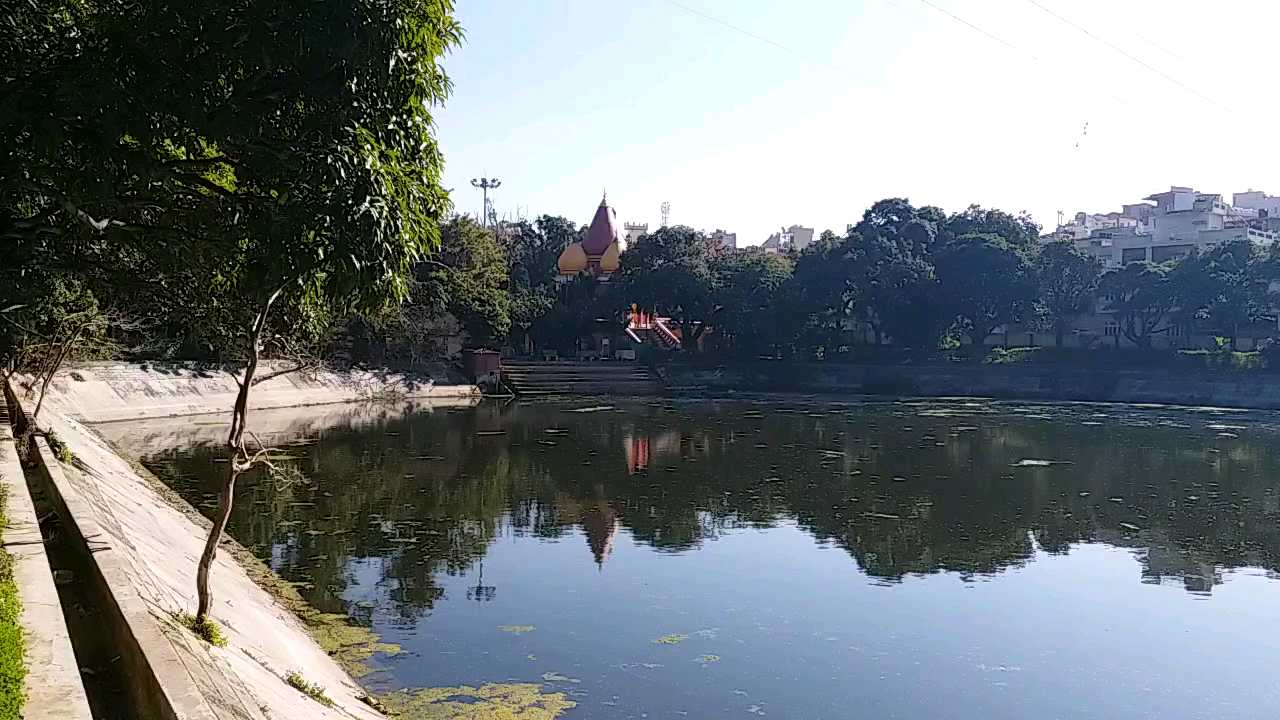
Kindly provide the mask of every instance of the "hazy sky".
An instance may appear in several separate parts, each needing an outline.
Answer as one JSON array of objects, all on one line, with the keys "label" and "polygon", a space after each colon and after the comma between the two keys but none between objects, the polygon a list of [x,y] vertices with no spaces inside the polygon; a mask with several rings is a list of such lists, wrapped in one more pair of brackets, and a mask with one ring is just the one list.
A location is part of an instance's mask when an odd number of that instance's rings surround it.
[{"label": "hazy sky", "polygon": [[[494,201],[499,213],[560,214],[585,224],[606,188],[621,220],[658,224],[660,202],[670,201],[672,223],[737,231],[740,243],[758,243],[781,225],[799,224],[840,231],[876,199],[898,195],[953,211],[972,203],[1031,213],[1046,227],[1055,223],[1057,210],[1104,212],[1175,184],[1226,194],[1252,187],[1280,194],[1280,146],[1274,34],[1280,23],[1280,3],[1266,0],[761,0],[459,0],[467,41],[445,62],[456,90],[437,120],[447,165],[445,179],[459,211],[477,213],[482,200],[469,181],[485,173],[503,179]],[[945,10],[1000,39],[994,39],[939,10]]]}]

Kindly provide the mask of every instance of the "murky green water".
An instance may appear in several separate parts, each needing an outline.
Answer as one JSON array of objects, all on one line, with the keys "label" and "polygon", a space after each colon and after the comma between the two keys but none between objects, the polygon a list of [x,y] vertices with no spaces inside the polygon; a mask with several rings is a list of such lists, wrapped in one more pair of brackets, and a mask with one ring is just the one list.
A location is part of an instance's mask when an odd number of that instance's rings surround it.
[{"label": "murky green water", "polygon": [[[348,613],[406,651],[377,659],[372,683],[384,688],[522,681],[569,693],[579,704],[567,718],[1266,718],[1280,715],[1280,415],[1080,405],[1028,406],[979,402],[842,404],[797,402],[629,403],[585,413],[576,405],[518,405],[371,417],[309,433],[288,449],[310,482],[283,488],[256,474],[243,480],[230,530],[323,610]],[[222,468],[211,449],[185,448],[152,453],[145,463],[208,513]]]}]

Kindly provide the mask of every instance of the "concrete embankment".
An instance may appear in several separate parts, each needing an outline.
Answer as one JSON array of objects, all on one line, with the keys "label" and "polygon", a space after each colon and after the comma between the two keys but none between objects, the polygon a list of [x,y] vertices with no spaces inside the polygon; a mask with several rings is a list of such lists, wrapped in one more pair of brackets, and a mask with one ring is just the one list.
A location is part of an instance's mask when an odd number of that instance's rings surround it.
[{"label": "concrete embankment", "polygon": [[34,506],[11,433],[4,403],[0,396],[0,482],[6,494],[6,526],[3,531],[3,544],[12,561],[12,570],[22,607],[19,619],[25,645],[24,720],[88,720],[92,718],[43,541]]},{"label": "concrete embankment", "polygon": [[674,363],[661,369],[669,388],[687,391],[728,392],[777,392],[882,395],[933,397],[966,396],[1019,399],[1195,405],[1280,410],[1280,374],[1208,369],[1200,371],[1144,370],[1084,368],[1027,364],[951,365],[873,365],[761,361],[724,364],[713,368]]},{"label": "concrete embankment", "polygon": [[[196,637],[177,617],[196,608],[194,577],[209,524],[191,508],[167,495],[119,454],[84,422],[167,416],[201,410],[228,411],[237,385],[228,375],[183,369],[146,369],[115,364],[70,368],[55,381],[40,416],[40,429],[54,431],[75,457],[71,463],[60,462],[43,439],[37,439],[38,463],[34,474],[57,513],[62,527],[89,560],[93,600],[105,607],[103,633],[109,633],[130,681],[130,700],[139,717],[210,720],[304,720],[336,718],[372,720],[384,717],[362,700],[366,693],[337,661],[321,648],[291,610],[262,588],[233,556],[234,541],[226,539],[212,569],[213,619],[222,629],[227,646],[218,648]],[[418,396],[433,404],[473,404],[479,396],[474,387],[420,382],[368,373],[357,376],[330,373],[323,377],[277,378],[256,387],[254,407],[316,404],[383,396],[389,386],[397,397]],[[329,705],[298,691],[285,681],[292,672],[323,690]],[[22,387],[15,387],[18,404],[29,415],[36,399]]]},{"label": "concrete embankment", "polygon": [[[76,419],[90,423],[212,413],[229,413],[239,388],[235,377],[227,371],[186,365],[142,365],[126,363],[84,363],[66,369],[54,379],[45,405]],[[277,408],[352,402],[388,397],[433,400],[479,398],[479,389],[438,366],[416,375],[362,370],[340,371],[327,370],[302,371],[271,378],[253,387],[249,409]],[[268,363],[259,372],[264,376],[278,367]]]}]

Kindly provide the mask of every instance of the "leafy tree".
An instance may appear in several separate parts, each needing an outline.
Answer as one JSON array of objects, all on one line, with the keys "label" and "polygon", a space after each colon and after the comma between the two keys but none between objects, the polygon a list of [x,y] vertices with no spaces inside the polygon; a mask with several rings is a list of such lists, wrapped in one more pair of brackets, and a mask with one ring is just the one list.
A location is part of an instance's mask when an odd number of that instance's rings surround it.
[{"label": "leafy tree", "polygon": [[558,257],[566,247],[580,238],[581,230],[571,221],[563,217],[543,215],[533,224],[524,221],[510,225],[501,234],[509,263],[509,277],[511,333],[517,347],[524,349],[528,347],[532,329],[542,317],[552,310],[557,294],[556,278]]},{"label": "leafy tree", "polygon": [[939,287],[932,256],[939,228],[945,220],[944,212],[934,207],[915,208],[906,199],[879,200],[869,208],[850,236],[851,251],[855,253],[862,270],[859,276],[860,293],[864,299],[863,317],[879,338],[886,334],[901,345],[927,351],[934,350],[942,334],[953,318],[939,301]]},{"label": "leafy tree", "polygon": [[579,340],[597,330],[612,329],[622,322],[621,305],[615,288],[610,284],[602,284],[592,275],[583,273],[558,287],[554,301],[549,311],[534,321],[533,330],[540,343],[567,356],[577,354]]},{"label": "leafy tree", "polygon": [[718,309],[714,296],[714,280],[704,235],[686,226],[670,226],[642,236],[624,253],[619,279],[625,297],[640,309],[669,316],[679,329],[683,345],[690,352],[696,351],[699,340]]},{"label": "leafy tree", "polygon": [[1231,339],[1231,347],[1235,349],[1240,330],[1259,319],[1270,309],[1269,280],[1264,270],[1263,256],[1249,240],[1225,243],[1208,251],[1203,258],[1204,272],[1215,291],[1205,307],[1208,320],[1220,332]]},{"label": "leafy tree", "polygon": [[455,216],[441,226],[441,250],[435,259],[419,264],[419,284],[423,289],[414,293],[415,297],[426,295],[435,299],[442,308],[456,317],[473,345],[489,345],[505,337],[510,329],[510,297],[507,291],[508,265],[502,248],[491,233],[468,216]]},{"label": "leafy tree", "polygon": [[781,290],[792,275],[792,261],[786,256],[767,254],[755,247],[737,252],[726,252],[713,257],[710,262],[714,283],[713,303],[722,309],[717,315],[714,330],[716,341],[722,348],[734,350],[744,355],[758,355],[774,344],[779,338],[776,311]]},{"label": "leafy tree", "polygon": [[942,245],[936,253],[936,262],[942,293],[941,302],[946,303],[959,319],[962,331],[968,335],[974,348],[982,348],[986,339],[997,326],[1019,321],[1036,297],[1035,277],[1025,253],[999,236],[991,234],[969,234],[951,240]]},{"label": "leafy tree", "polygon": [[1143,261],[1130,263],[1121,269],[1111,271],[1102,276],[1100,286],[1108,310],[1112,312],[1123,336],[1139,347],[1150,349],[1153,334],[1167,330],[1167,320],[1177,305],[1177,296],[1172,290],[1169,280],[1170,266]]},{"label": "leafy tree", "polygon": [[298,0],[239,0],[233,3],[164,5],[50,4],[18,18],[24,25],[4,30],[25,37],[59,24],[73,35],[3,69],[5,102],[0,111],[0,168],[2,205],[21,222],[67,238],[71,227],[146,251],[166,281],[181,292],[183,320],[201,328],[219,349],[243,363],[227,444],[232,457],[210,534],[197,571],[198,621],[206,620],[211,602],[207,576],[228,516],[238,474],[269,458],[265,448],[250,451],[244,439],[251,387],[283,370],[259,374],[263,348],[290,346],[289,337],[314,337],[336,312],[377,308],[407,295],[413,261],[438,243],[437,221],[449,202],[439,182],[440,154],[432,133],[431,109],[445,98],[449,85],[437,59],[461,38],[449,2],[335,0],[318,5]]},{"label": "leafy tree", "polygon": [[1038,288],[1037,309],[1047,325],[1054,333],[1056,346],[1061,347],[1065,335],[1076,318],[1090,311],[1094,305],[1101,269],[1101,265],[1098,260],[1078,250],[1073,243],[1066,241],[1055,241],[1047,244],[1040,248],[1033,261],[1033,270]]},{"label": "leafy tree", "polygon": [[782,299],[776,310],[785,329],[798,343],[808,348],[825,348],[838,345],[857,305],[860,289],[856,275],[857,265],[851,246],[857,246],[859,238],[848,240],[837,238],[831,233],[824,233],[823,237],[800,253],[796,259],[794,270],[781,292]]},{"label": "leafy tree", "polygon": [[965,211],[951,215],[946,221],[943,230],[944,234],[954,239],[973,234],[988,234],[1000,237],[1012,246],[1029,249],[1037,244],[1040,233],[1040,227],[1026,212],[1015,216],[1000,210],[983,208],[975,204],[968,207]]}]

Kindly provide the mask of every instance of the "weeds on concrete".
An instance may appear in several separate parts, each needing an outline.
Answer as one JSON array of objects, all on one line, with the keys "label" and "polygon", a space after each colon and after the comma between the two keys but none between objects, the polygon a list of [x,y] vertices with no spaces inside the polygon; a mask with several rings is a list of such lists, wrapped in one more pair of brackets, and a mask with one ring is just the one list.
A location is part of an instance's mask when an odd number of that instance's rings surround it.
[{"label": "weeds on concrete", "polygon": [[[23,715],[22,711],[25,700],[24,683],[26,672],[24,657],[25,647],[22,629],[19,624],[21,604],[13,574],[12,557],[0,548],[0,720],[19,720]],[[0,490],[0,531],[7,526],[7,496]]]},{"label": "weeds on concrete", "polygon": [[301,674],[296,671],[291,671],[285,679],[287,684],[310,697],[321,704],[327,707],[331,707],[335,704],[325,693],[323,688],[319,684],[314,684],[305,679]]},{"label": "weeds on concrete", "polygon": [[62,464],[73,464],[75,457],[68,445],[53,431],[49,431],[45,433],[46,440],[57,458]]},{"label": "weeds on concrete", "polygon": [[402,386],[384,385],[369,392],[366,399],[370,402],[376,403],[395,404],[399,404],[405,402],[408,398],[408,393]]},{"label": "weeds on concrete", "polygon": [[207,618],[202,622],[198,622],[194,615],[183,612],[175,613],[175,618],[181,624],[205,641],[217,647],[225,648],[228,643],[219,626],[212,620]]}]

